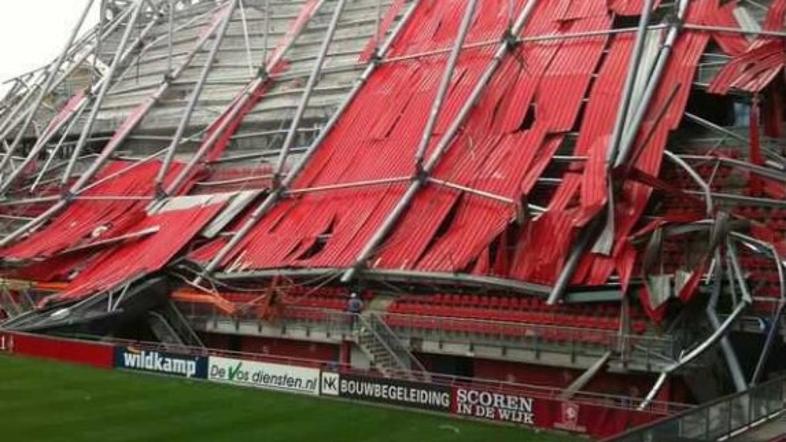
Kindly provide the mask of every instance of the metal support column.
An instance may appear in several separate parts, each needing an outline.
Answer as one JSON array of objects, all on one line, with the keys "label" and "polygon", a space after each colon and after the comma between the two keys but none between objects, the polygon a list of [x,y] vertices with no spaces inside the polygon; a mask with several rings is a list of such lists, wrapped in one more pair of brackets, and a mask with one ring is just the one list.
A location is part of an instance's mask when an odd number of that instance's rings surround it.
[{"label": "metal support column", "polygon": [[700,356],[708,349],[722,338],[728,331],[747,306],[747,302],[744,301],[739,303],[735,309],[713,333],[703,342],[690,352],[680,357],[679,360],[664,369],[653,387],[639,407],[639,409],[645,409],[655,398],[665,382],[669,375],[688,364]]},{"label": "metal support column", "polygon": [[[762,351],[751,379],[750,386],[756,386],[761,377],[774,342],[779,333],[781,326],[781,321],[786,305],[786,272],[780,255],[775,247],[771,244],[738,232],[730,232],[730,235],[735,239],[760,252],[767,252],[774,261],[777,270],[779,282],[780,299],[776,311],[773,316]],[[741,272],[739,268],[739,264],[733,247],[729,247],[731,253],[729,253],[729,266],[732,268],[729,277],[730,281],[737,280],[740,285],[744,297],[747,293],[748,289],[741,277]]]},{"label": "metal support column", "polygon": [[173,67],[173,48],[174,26],[175,4],[174,0],[169,0],[169,5],[168,33],[167,48],[168,52],[167,57],[167,75],[171,74]]},{"label": "metal support column", "polygon": [[[277,56],[268,61],[265,68],[258,77],[245,87],[238,100],[231,103],[228,108],[222,112],[218,126],[214,128],[208,139],[203,142],[195,154],[191,156],[188,163],[176,177],[164,192],[168,195],[172,195],[176,193],[194,168],[226,129],[252,97],[255,92],[269,80],[267,73],[275,67],[294,44],[298,37],[302,32],[305,27],[305,23],[289,41],[287,45],[277,52]],[[319,4],[312,11],[318,11],[324,4],[326,0],[321,0]]]},{"label": "metal support column", "polygon": [[278,160],[274,170],[274,186],[280,182],[281,175],[286,163],[290,149],[295,141],[298,129],[302,120],[314,89],[319,79],[324,63],[325,58],[333,40],[334,35],[343,10],[347,0],[338,0],[330,23],[326,34],[321,46],[317,59],[308,79],[304,90],[284,142],[281,148]]},{"label": "metal support column", "polygon": [[175,133],[171,141],[165,158],[156,178],[155,187],[159,197],[164,197],[164,190],[162,186],[170,167],[177,149],[190,122],[191,118],[200,98],[206,81],[211,71],[219,50],[240,0],[232,0],[225,13],[226,14],[218,31],[208,56],[197,83],[190,96],[189,101],[185,109]]},{"label": "metal support column", "polygon": [[245,7],[242,0],[240,0],[239,6],[241,17],[244,39],[247,60],[249,72],[249,77],[254,77],[254,69],[249,32],[248,23],[245,10]]},{"label": "metal support column", "polygon": [[[639,66],[648,29],[648,24],[652,13],[653,0],[644,0],[644,8],[638,26],[636,39],[630,60],[617,115],[607,151],[607,179],[611,179],[610,169],[616,155],[623,132],[629,109],[632,93],[638,76]],[[581,241],[571,250],[568,260],[562,269],[550,294],[547,302],[550,306],[556,303],[562,298],[572,279],[582,256],[589,246],[591,232],[593,237],[601,221],[597,218],[586,227],[580,237]],[[601,232],[601,237],[612,238],[614,217],[612,187],[610,180],[608,184],[609,194],[609,202],[606,207],[605,227]],[[610,249],[610,239],[600,249]]]},{"label": "metal support column", "polygon": [[777,309],[772,318],[763,347],[750,382],[750,386],[752,387],[758,384],[764,372],[764,370],[776,338],[780,334],[781,326],[781,322],[786,304],[783,300],[778,305]]},{"label": "metal support column", "polygon": [[[722,258],[720,250],[716,249],[715,258],[714,283],[711,296],[706,309],[706,314],[713,329],[717,331],[720,327],[720,323],[716,311],[717,306],[722,290],[723,273]],[[748,387],[740,365],[739,360],[728,337],[724,335],[720,340],[721,349],[725,359],[734,384],[738,392],[745,391]]]},{"label": "metal support column", "polygon": [[613,164],[618,152],[624,131],[630,108],[633,92],[639,75],[641,60],[645,43],[647,38],[647,28],[652,12],[653,0],[645,0],[644,7],[639,23],[635,42],[632,54],[629,61],[628,71],[623,88],[619,107],[608,148],[607,163]]},{"label": "metal support column", "polygon": [[566,388],[558,397],[561,400],[569,400],[576,394],[589,384],[595,377],[609,362],[612,356],[612,350],[605,353],[583,373]]},{"label": "metal support column", "polygon": [[434,134],[435,127],[453,78],[455,70],[461,51],[463,45],[471,26],[474,17],[477,4],[477,0],[470,0],[466,7],[458,35],[455,41],[447,62],[441,81],[438,87],[436,96],[430,110],[429,116],[416,151],[415,158],[416,173],[423,172],[423,158],[430,141]]},{"label": "metal support column", "polygon": [[366,244],[357,257],[351,268],[346,271],[342,277],[341,282],[346,283],[352,280],[359,269],[364,266],[366,262],[374,251],[390,232],[425,182],[427,177],[436,166],[462,126],[504,59],[517,45],[507,39],[509,35],[517,35],[521,32],[535,8],[537,0],[532,0],[524,6],[512,29],[508,29],[500,45],[491,62],[477,83],[448,129],[436,146],[428,162],[387,217]]},{"label": "metal support column", "polygon": [[28,112],[23,124],[19,129],[16,137],[8,148],[5,156],[0,163],[0,172],[2,172],[9,164],[14,153],[24,137],[34,118],[38,110],[42,104],[48,93],[50,88],[54,82],[61,67],[65,61],[70,50],[78,34],[84,23],[95,0],[89,0],[78,21],[69,37],[63,50],[58,58],[50,68],[48,75],[44,83],[43,87],[40,88],[38,97]]},{"label": "metal support column", "polygon": [[[69,127],[66,131],[67,134],[78,121],[78,115],[80,115],[88,108],[91,97],[100,90],[109,78],[105,77],[93,85],[89,94],[83,97],[72,114],[65,118],[43,136],[39,138],[25,159],[15,171],[5,180],[0,185],[0,195],[4,195],[9,189],[13,182],[23,173],[27,166],[37,158],[39,153],[43,150],[53,137],[68,123]],[[127,50],[120,55],[120,64],[124,63],[131,55],[138,44],[140,44],[153,29],[158,22],[156,16],[140,33],[133,43],[128,46]],[[62,139],[58,146],[57,150],[62,143]]]},{"label": "metal support column", "polygon": [[256,224],[273,206],[283,195],[318,147],[328,135],[336,124],[343,113],[379,65],[379,61],[389,50],[393,42],[415,11],[419,4],[419,0],[416,0],[410,7],[393,32],[371,60],[362,75],[316,139],[283,181],[251,214],[248,219],[229,239],[226,244],[207,265],[201,274],[192,283],[199,284],[205,276],[210,274],[218,268],[226,256],[240,243]]},{"label": "metal support column", "polygon": [[71,160],[68,165],[61,184],[66,185],[75,166],[80,153],[84,148],[91,133],[94,124],[104,100],[105,96],[112,84],[112,80],[118,68],[122,58],[121,55],[124,52],[140,16],[145,3],[144,0],[137,0],[134,10],[130,18],[117,50],[117,54],[114,59],[104,79],[100,90],[93,104],[93,106],[84,126],[80,137],[74,149],[74,153]]},{"label": "metal support column", "polygon": [[91,84],[95,84],[98,80],[97,77],[98,65],[101,61],[100,56],[103,48],[102,46],[103,40],[101,31],[104,26],[106,4],[105,0],[100,0],[99,13],[99,19],[98,32],[96,32],[96,38],[91,76]]},{"label": "metal support column", "polygon": [[265,0],[264,9],[265,9],[264,26],[263,44],[262,63],[263,69],[267,70],[267,64],[270,27],[270,0]]},{"label": "metal support column", "polygon": [[636,137],[648,110],[653,97],[659,86],[678,36],[688,7],[688,0],[681,0],[677,6],[678,10],[675,20],[671,25],[660,51],[654,68],[642,97],[628,126],[624,128],[616,158],[614,160],[614,167],[619,167],[627,160]]}]

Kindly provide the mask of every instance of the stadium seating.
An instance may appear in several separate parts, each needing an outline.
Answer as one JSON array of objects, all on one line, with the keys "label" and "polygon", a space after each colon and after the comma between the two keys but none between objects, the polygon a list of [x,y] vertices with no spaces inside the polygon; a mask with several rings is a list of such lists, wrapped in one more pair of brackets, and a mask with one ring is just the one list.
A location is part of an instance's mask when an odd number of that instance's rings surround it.
[{"label": "stadium seating", "polygon": [[[278,295],[276,304],[279,308],[276,312],[277,316],[285,319],[317,322],[327,320],[331,312],[346,312],[349,297],[349,293],[345,288],[323,287],[316,290],[312,288],[300,286],[288,286],[277,289]],[[222,292],[221,296],[227,300],[239,306],[264,305],[265,292],[250,291],[248,292]],[[373,297],[372,292],[365,292],[360,295],[367,304]],[[251,312],[260,314],[264,309],[260,308]]]},{"label": "stadium seating", "polygon": [[[410,296],[401,298],[388,307],[386,320],[391,327],[423,329],[435,329],[455,332],[509,336],[513,337],[533,334],[533,330],[526,326],[539,326],[539,334],[550,340],[596,340],[597,336],[584,335],[576,330],[592,330],[609,334],[619,330],[619,308],[613,305],[583,306],[563,306],[555,307],[547,306],[541,299],[522,297],[487,295],[438,294],[431,296]],[[635,333],[640,334],[646,332],[647,326],[642,314],[638,309],[634,309],[632,328]],[[445,318],[451,320],[439,320],[435,318]]]},{"label": "stadium seating", "polygon": [[[552,341],[567,341],[574,340],[599,343],[612,339],[620,328],[620,313],[618,305],[610,304],[548,306],[542,299],[522,296],[441,293],[433,295],[401,295],[390,304],[385,312],[385,320],[392,328],[483,335],[491,335],[510,338],[538,336],[542,339]],[[315,290],[298,286],[292,286],[285,289],[281,287],[274,316],[281,319],[314,323],[338,320],[331,313],[345,313],[349,294],[346,289],[326,287]],[[227,300],[237,305],[261,306],[255,309],[244,309],[247,314],[262,316],[265,310],[262,292],[226,292],[221,295]],[[636,334],[645,334],[649,328],[643,312],[638,308],[631,308],[631,331]],[[367,306],[373,298],[374,294],[367,291],[362,296]]]}]

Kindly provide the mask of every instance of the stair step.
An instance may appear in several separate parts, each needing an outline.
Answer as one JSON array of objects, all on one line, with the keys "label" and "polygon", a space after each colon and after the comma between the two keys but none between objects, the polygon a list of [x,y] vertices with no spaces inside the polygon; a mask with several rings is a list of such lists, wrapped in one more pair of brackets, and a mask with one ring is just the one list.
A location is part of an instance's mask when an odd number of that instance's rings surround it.
[{"label": "stair step", "polygon": [[[413,357],[409,352],[403,342],[398,339],[393,331],[388,329],[384,322],[379,326],[382,327],[380,331],[384,337],[379,337],[374,333],[369,330],[363,329],[357,334],[357,343],[372,361],[374,365],[383,375],[387,376],[393,371],[408,370],[410,361]],[[380,319],[372,315],[364,315],[364,321],[368,323],[375,324],[380,323]],[[414,381],[417,376],[410,376]],[[401,361],[400,357],[403,357],[406,362]]]}]

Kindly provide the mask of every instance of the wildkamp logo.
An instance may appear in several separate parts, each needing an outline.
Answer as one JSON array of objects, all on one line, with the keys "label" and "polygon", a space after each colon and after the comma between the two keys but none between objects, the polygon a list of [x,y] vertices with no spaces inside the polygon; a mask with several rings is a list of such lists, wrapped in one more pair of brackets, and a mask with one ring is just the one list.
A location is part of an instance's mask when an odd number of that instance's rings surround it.
[{"label": "wildkamp logo", "polygon": [[182,376],[188,379],[200,375],[200,363],[202,358],[173,355],[156,351],[148,351],[142,350],[130,348],[119,348],[118,367]]}]

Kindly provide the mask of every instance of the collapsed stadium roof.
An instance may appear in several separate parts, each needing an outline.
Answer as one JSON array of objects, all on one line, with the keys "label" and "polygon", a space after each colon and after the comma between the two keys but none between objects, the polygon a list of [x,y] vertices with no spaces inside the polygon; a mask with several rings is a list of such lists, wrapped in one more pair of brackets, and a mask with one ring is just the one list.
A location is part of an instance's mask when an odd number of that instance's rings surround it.
[{"label": "collapsed stadium roof", "polygon": [[[785,1],[657,0],[327,0],[121,1],[107,1],[100,27],[70,43],[60,60],[18,79],[3,103],[0,130],[5,143],[0,190],[4,235],[1,252],[7,277],[62,285],[38,307],[69,305],[121,292],[164,271],[195,287],[262,286],[283,276],[305,285],[382,286],[393,283],[423,291],[515,292],[548,300],[639,302],[655,322],[665,319],[669,307],[692,303],[703,293],[730,306],[721,321],[710,308],[715,330],[663,369],[663,378],[702,353],[746,310],[779,320],[786,296],[784,279],[786,171],[784,121]],[[87,69],[86,87],[73,80]],[[224,303],[216,292],[208,302]]]}]

